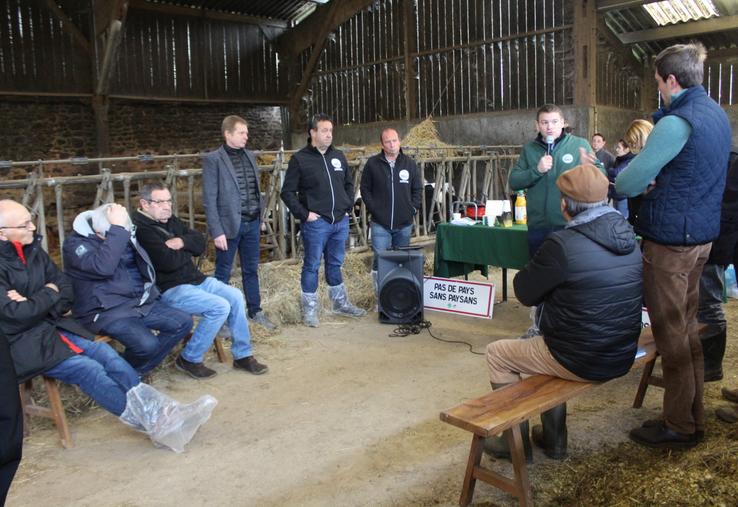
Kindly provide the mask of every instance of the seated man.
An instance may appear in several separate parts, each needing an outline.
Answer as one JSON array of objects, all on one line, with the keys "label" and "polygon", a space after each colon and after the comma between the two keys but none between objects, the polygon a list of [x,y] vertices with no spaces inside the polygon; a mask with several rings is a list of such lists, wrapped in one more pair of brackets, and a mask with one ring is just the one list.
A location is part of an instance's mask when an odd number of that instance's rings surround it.
[{"label": "seated man", "polygon": [[[561,209],[567,223],[564,229],[550,234],[532,259],[514,278],[515,293],[520,302],[527,306],[543,304],[540,326],[543,335],[524,340],[499,340],[488,345],[487,356],[491,382],[494,389],[519,381],[521,375],[545,374],[576,381],[604,381],[627,374],[633,363],[641,328],[642,261],[633,230],[622,215],[607,205],[608,179],[594,165],[581,165],[562,173],[555,183],[562,194]],[[533,439],[550,458],[561,459],[566,455],[566,405],[564,404],[541,414],[543,426],[534,428]],[[503,457],[505,449],[498,439],[487,444],[493,454]],[[528,459],[531,455],[526,422],[521,426]]]},{"label": "seated man", "polygon": [[192,319],[190,315],[170,307],[160,300],[155,281],[155,271],[148,256],[130,231],[131,223],[126,208],[117,204],[106,204],[94,210],[81,213],[74,219],[72,235],[67,238],[63,247],[65,270],[72,280],[75,296],[73,311],[75,317],[91,331],[111,336],[125,346],[124,358],[142,375],[147,374],[165,358],[173,347],[187,336],[192,327]]},{"label": "seated man", "polygon": [[205,252],[206,244],[205,236],[197,231],[190,229],[172,213],[172,197],[166,186],[162,184],[146,184],[140,192],[140,208],[133,215],[137,239],[149,255],[156,271],[156,279],[165,303],[186,313],[200,315],[201,319],[187,345],[176,359],[175,364],[177,368],[195,378],[209,378],[217,373],[203,364],[203,358],[223,324],[227,321],[233,341],[232,350],[234,368],[245,370],[253,374],[263,374],[269,369],[253,357],[243,292],[212,277],[206,277],[193,263],[193,255],[200,256]]},{"label": "seated man", "polygon": [[93,336],[73,319],[63,317],[72,306],[73,288],[67,277],[59,271],[41,246],[41,237],[34,234],[35,228],[27,208],[13,201],[3,199],[0,203],[0,325],[8,339],[18,384],[40,374],[77,386],[105,409],[119,417],[122,422],[148,434],[154,443],[181,452],[199,426],[208,419],[217,401],[208,395],[188,406],[182,405],[140,381],[137,372],[108,345],[83,338]]}]

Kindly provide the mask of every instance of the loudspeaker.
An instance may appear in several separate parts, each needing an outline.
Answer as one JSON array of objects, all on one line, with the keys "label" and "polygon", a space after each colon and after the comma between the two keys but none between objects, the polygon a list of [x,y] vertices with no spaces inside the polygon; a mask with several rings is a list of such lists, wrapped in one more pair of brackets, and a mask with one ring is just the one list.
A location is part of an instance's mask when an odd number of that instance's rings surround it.
[{"label": "loudspeaker", "polygon": [[423,321],[423,274],[424,256],[422,251],[414,249],[388,250],[378,253],[378,309],[379,321],[383,323],[404,324],[414,324]]}]

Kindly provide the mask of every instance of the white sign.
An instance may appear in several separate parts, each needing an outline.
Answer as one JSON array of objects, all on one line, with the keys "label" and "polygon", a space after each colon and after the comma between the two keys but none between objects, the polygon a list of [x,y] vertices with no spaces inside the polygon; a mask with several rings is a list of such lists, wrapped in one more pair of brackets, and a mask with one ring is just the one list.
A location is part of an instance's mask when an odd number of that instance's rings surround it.
[{"label": "white sign", "polygon": [[424,277],[424,309],[433,310],[485,318],[493,318],[495,287],[493,283],[470,282],[453,279],[433,277]]}]

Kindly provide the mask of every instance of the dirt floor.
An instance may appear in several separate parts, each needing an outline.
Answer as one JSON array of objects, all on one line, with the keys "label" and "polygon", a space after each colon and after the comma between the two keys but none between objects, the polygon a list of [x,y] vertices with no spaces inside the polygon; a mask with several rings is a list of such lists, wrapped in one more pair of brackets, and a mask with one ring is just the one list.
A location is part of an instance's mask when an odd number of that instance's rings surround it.
[{"label": "dirt floor", "polygon": [[[406,337],[388,337],[394,327],[377,324],[375,312],[357,321],[338,320],[324,321],[319,329],[285,326],[280,334],[257,344],[256,354],[271,367],[268,375],[254,376],[233,370],[228,364],[214,364],[219,374],[208,381],[196,381],[174,371],[154,384],[180,401],[191,401],[206,392],[220,400],[210,421],[199,431],[183,455],[154,448],[146,437],[125,427],[99,407],[70,420],[77,447],[68,451],[61,448],[55,430],[49,424],[37,429],[26,439],[23,461],[8,498],[9,506],[253,505],[258,506],[398,506],[457,505],[471,434],[441,422],[438,412],[489,390],[484,357],[471,354],[466,346],[435,341],[426,331]],[[571,460],[589,456],[627,441],[627,431],[641,421],[659,415],[661,391],[651,387],[642,410],[630,408],[641,371],[635,371],[625,377],[606,384],[569,403],[569,447]],[[528,326],[528,310],[513,300],[496,306],[494,320],[454,317],[434,312],[426,314],[436,337],[468,341],[476,352],[483,352],[488,341],[517,335]],[[548,478],[566,470],[567,463],[552,462],[536,449],[530,472],[538,504],[556,505]],[[516,505],[512,498],[481,482],[476,489],[474,505]],[[736,333],[731,326],[727,365],[734,365],[737,354]],[[717,407],[720,383],[707,386],[707,407]],[[729,366],[723,385],[737,386],[736,370]],[[738,301],[728,303],[729,322],[735,322]],[[719,424],[709,408],[708,439],[711,426]],[[510,465],[500,462],[491,466],[510,470]],[[646,489],[659,485],[641,484]]]}]

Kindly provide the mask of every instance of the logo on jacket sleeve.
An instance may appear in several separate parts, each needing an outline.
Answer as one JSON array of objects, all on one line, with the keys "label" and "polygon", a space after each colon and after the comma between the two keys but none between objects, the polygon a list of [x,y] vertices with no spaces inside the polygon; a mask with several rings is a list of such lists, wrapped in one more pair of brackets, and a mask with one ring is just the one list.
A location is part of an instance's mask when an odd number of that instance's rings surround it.
[{"label": "logo on jacket sleeve", "polygon": [[84,245],[80,245],[76,248],[75,253],[78,257],[82,257],[87,251],[86,247]]},{"label": "logo on jacket sleeve", "polygon": [[400,183],[409,183],[409,171],[405,169],[404,169],[400,171],[398,175],[399,175]]},{"label": "logo on jacket sleeve", "polygon": [[573,162],[574,158],[572,154],[568,153],[567,153],[562,156],[562,162],[566,164]]},{"label": "logo on jacket sleeve", "polygon": [[336,158],[332,158],[334,159],[331,159],[331,164],[334,168],[334,170],[339,171],[343,171],[342,164],[340,160]]}]

